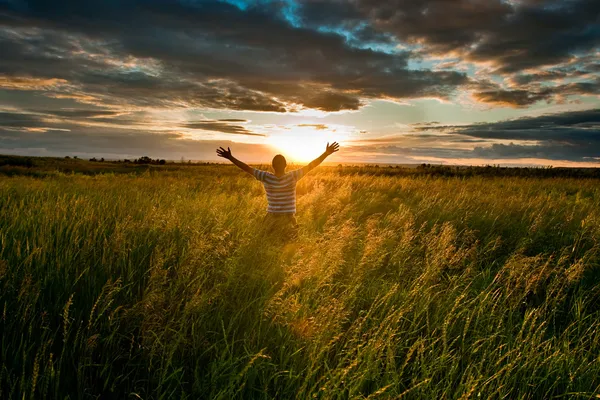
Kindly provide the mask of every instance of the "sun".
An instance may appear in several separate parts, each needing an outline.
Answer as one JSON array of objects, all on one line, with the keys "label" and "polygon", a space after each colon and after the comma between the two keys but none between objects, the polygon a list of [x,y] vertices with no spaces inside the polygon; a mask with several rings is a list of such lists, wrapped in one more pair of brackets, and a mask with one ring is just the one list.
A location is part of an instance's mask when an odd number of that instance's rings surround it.
[{"label": "sun", "polygon": [[322,153],[325,148],[327,141],[319,140],[312,138],[285,135],[285,136],[272,137],[270,140],[270,144],[280,152],[289,160],[299,162],[308,162],[317,157]]},{"label": "sun", "polygon": [[326,148],[326,144],[336,141],[341,142],[346,137],[338,132],[326,130],[318,127],[316,128],[311,125],[305,126],[295,126],[284,132],[269,137],[268,143],[287,158],[290,161],[302,163],[309,162],[321,155]]}]

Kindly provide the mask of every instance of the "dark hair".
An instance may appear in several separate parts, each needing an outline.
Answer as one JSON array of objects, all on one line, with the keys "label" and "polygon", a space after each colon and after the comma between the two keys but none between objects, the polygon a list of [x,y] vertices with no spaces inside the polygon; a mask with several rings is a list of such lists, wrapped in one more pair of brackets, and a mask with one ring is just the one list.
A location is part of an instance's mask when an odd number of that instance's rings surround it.
[{"label": "dark hair", "polygon": [[284,171],[287,166],[287,162],[284,156],[280,154],[278,154],[273,158],[272,163],[273,169],[276,171]]}]

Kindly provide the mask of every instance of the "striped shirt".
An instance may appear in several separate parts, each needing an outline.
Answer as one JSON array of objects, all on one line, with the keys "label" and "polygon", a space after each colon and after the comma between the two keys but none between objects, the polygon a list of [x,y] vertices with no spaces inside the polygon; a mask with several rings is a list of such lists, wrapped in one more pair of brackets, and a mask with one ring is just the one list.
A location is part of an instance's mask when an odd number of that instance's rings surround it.
[{"label": "striped shirt", "polygon": [[304,169],[298,169],[290,172],[280,177],[265,171],[253,169],[253,174],[256,179],[262,182],[266,192],[268,203],[267,213],[296,213],[296,184],[304,175]]}]

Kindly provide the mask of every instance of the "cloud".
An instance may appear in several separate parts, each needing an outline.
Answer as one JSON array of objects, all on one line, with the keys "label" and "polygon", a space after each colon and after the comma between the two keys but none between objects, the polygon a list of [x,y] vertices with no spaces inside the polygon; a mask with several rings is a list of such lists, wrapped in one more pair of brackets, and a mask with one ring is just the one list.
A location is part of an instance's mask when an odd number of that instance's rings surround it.
[{"label": "cloud", "polygon": [[64,118],[87,118],[106,117],[117,116],[122,114],[122,112],[115,111],[109,110],[99,110],[77,109],[61,109],[59,110],[29,110],[31,111]]},{"label": "cloud", "polygon": [[[287,5],[272,0],[241,8],[230,3],[213,0],[199,2],[135,0],[120,2],[91,0],[79,2],[61,0],[52,2],[16,0],[0,4],[0,45],[4,52],[0,65],[0,87],[24,90],[43,89],[49,94],[86,98],[95,104],[143,107],[186,107],[281,112],[310,108],[328,112],[360,109],[368,99],[450,98],[460,87],[473,89],[475,100],[497,105],[523,107],[542,101],[557,101],[573,95],[598,95],[598,83],[588,80],[597,76],[599,67],[594,54],[600,42],[600,30],[594,18],[600,11],[597,0],[554,1],[458,1],[359,0],[352,2],[333,0],[301,0]],[[508,80],[494,89],[478,89],[462,70],[459,61],[450,69],[409,67],[411,58],[427,58],[438,55],[468,62],[485,63]],[[575,77],[584,81],[561,83],[557,88],[537,87],[538,83]]]},{"label": "cloud", "polygon": [[566,148],[564,144],[556,143],[551,143],[539,145],[522,145],[512,143],[508,144],[494,144],[488,147],[476,147],[473,151],[473,156],[488,159],[506,159],[533,158],[549,160],[586,161],[594,161],[598,154],[591,151],[584,146],[571,146]]},{"label": "cloud", "polygon": [[[149,123],[145,121],[145,113],[136,114],[119,112],[110,110],[75,109],[46,110],[30,109],[28,110],[18,110],[7,112],[0,112],[0,129],[30,130],[33,128],[47,130],[73,130],[78,131],[85,127],[102,126],[109,131],[123,129],[139,130],[146,129]],[[234,123],[248,123],[246,119],[230,119],[191,121],[177,125],[181,128],[224,133],[229,134],[255,136],[266,136],[263,134],[254,132],[243,126]],[[154,129],[161,128],[168,131],[172,124],[169,120],[152,123]]]},{"label": "cloud", "polygon": [[217,121],[222,122],[246,123],[251,121],[244,119],[231,118],[228,118],[224,119],[220,119]]},{"label": "cloud", "polygon": [[121,129],[113,129],[109,130],[92,127],[82,127],[75,132],[51,131],[26,132],[0,129],[0,146],[3,154],[14,154],[48,156],[57,156],[76,155],[83,158],[96,157],[101,157],[117,159],[130,158],[135,158],[145,155],[155,158],[164,158],[178,161],[182,157],[191,160],[206,160],[219,161],[214,151],[220,146],[231,147],[236,155],[248,162],[260,162],[272,157],[273,150],[267,146],[259,144],[234,143],[230,141],[200,140],[191,139],[178,132],[152,133],[137,130]]},{"label": "cloud", "polygon": [[[230,134],[242,135],[257,136],[266,136],[263,134],[253,132],[244,127],[240,125],[233,125],[227,122],[232,120],[225,119],[227,120],[205,120],[190,122],[180,125],[181,127],[189,129],[195,129],[208,131],[212,131]],[[240,120],[232,119],[237,122],[246,120]]]},{"label": "cloud", "polygon": [[[418,162],[484,163],[494,160],[513,164],[578,163],[598,166],[600,150],[600,109],[590,109],[487,123],[460,125],[441,125],[437,123],[421,123],[412,125],[412,132],[388,137],[357,139],[344,144],[344,160],[350,161],[413,163]],[[73,121],[69,118],[58,118],[48,114],[19,111],[13,112],[0,112],[0,147],[3,153],[49,155],[78,155],[82,157],[97,157],[128,158],[148,155],[155,157],[178,159],[183,156],[188,159],[215,160],[213,147],[227,145],[239,152],[240,156],[251,161],[266,161],[272,154],[272,149],[265,145],[254,145],[224,141],[212,141],[192,140],[182,131],[165,130],[160,133],[147,132],[143,126],[130,128],[116,124],[109,126],[97,126]],[[255,133],[240,124],[246,121],[193,120],[178,127],[219,132],[237,136]],[[295,126],[308,127],[318,130],[327,128],[327,124],[299,124]],[[143,119],[143,115],[127,115],[134,121]],[[98,119],[92,113],[86,113],[91,120]]]},{"label": "cloud", "polygon": [[525,90],[503,90],[499,88],[495,90],[486,90],[474,93],[473,96],[477,101],[500,106],[519,107],[529,106],[541,100],[548,100],[554,92],[552,89],[546,89],[540,92],[536,92]]},{"label": "cloud", "polygon": [[19,90],[45,90],[54,88],[59,85],[67,83],[67,80],[55,79],[34,78],[22,77],[14,77],[0,76],[0,88],[6,89]]},{"label": "cloud", "polygon": [[0,129],[5,128],[40,128],[44,127],[48,125],[38,116],[30,114],[14,112],[4,112],[0,111]]},{"label": "cloud", "polygon": [[[514,0],[460,0],[452,1],[430,0],[419,1],[405,0],[358,0],[350,2],[335,0],[307,0],[300,2],[300,20],[311,26],[324,26],[353,35],[357,27],[366,27],[385,38],[393,37],[396,43],[413,50],[413,55],[419,55],[425,60],[437,57],[443,59],[438,68],[445,66],[458,71],[462,63],[472,63],[477,72],[486,76],[493,75],[499,84],[495,90],[482,90],[471,82],[466,85],[474,92],[474,100],[499,106],[522,107],[541,101],[551,102],[562,101],[567,97],[579,95],[598,95],[598,51],[600,47],[600,28],[597,17],[600,13],[600,3],[596,0]],[[566,85],[564,79],[582,79],[583,81]]]},{"label": "cloud", "polygon": [[489,139],[522,140],[549,140],[572,141],[582,138],[587,141],[600,141],[600,109],[589,109],[591,110],[564,112],[533,117],[528,117],[496,122],[454,126],[439,126],[431,125],[426,127],[416,128],[423,130],[436,130]]},{"label": "cloud", "polygon": [[[14,112],[0,111],[0,148],[2,154],[15,154],[49,156],[77,155],[83,157],[129,158],[147,155],[158,158],[178,159],[183,156],[187,159],[202,160],[217,160],[214,150],[220,146],[230,146],[241,156],[250,161],[262,161],[272,156],[272,151],[267,145],[238,143],[226,140],[198,140],[190,138],[184,132],[164,129],[159,132],[150,132],[143,126],[138,126],[133,123],[129,125],[106,125],[86,124],[79,120],[74,121],[70,118],[58,118],[46,113],[18,110]],[[233,125],[228,121],[210,120],[190,124],[190,130],[194,124],[201,125],[200,129],[232,134],[250,135],[255,134],[241,126]],[[98,113],[87,112],[83,114],[93,120]],[[137,116],[128,116],[133,117],[132,121],[137,121]]]},{"label": "cloud", "polygon": [[358,0],[351,2],[332,0],[311,0],[302,2],[301,12],[304,19],[313,23],[339,27],[349,24],[353,26],[366,23],[379,32],[392,34],[403,42],[424,46],[423,51],[439,54],[458,54],[472,61],[492,62],[501,72],[513,72],[543,65],[553,65],[566,61],[576,52],[585,52],[598,47],[600,32],[597,23],[597,16],[600,12],[600,5],[596,0],[546,1],[460,0],[452,1],[426,0],[417,2],[410,0]]},{"label": "cloud", "polygon": [[346,148],[350,153],[350,159],[384,163],[390,162],[405,163],[426,162],[464,164],[479,164],[500,163],[504,165],[572,165],[594,167],[600,167],[600,108],[587,110],[566,112],[494,122],[460,125],[442,125],[437,122],[412,124],[409,132],[386,137],[363,139],[350,142]]},{"label": "cloud", "polygon": [[428,132],[435,132],[470,137],[478,140],[497,141],[511,141],[511,143],[496,143],[486,146],[477,146],[471,153],[462,155],[480,158],[536,158],[552,160],[579,161],[587,161],[592,160],[600,155],[600,109],[567,112],[495,122],[456,126],[441,126],[431,125],[414,127],[415,131]]},{"label": "cloud", "polygon": [[[281,112],[310,108],[326,111],[355,110],[363,104],[363,99],[388,98],[449,97],[456,87],[467,81],[463,73],[451,71],[415,71],[408,68],[409,53],[377,51],[352,45],[343,34],[293,25],[275,2],[244,9],[220,1],[178,2],[132,0],[120,3],[95,1],[77,2],[64,0],[49,3],[44,1],[16,2],[0,5],[0,24],[5,25],[0,40],[4,57],[0,64],[0,72],[20,80],[24,76],[39,79],[64,79],[72,86],[65,92],[90,95],[106,104],[129,104],[143,107],[156,106],[166,107],[185,106],[224,109]],[[376,34],[363,28],[357,30],[357,41]]]},{"label": "cloud", "polygon": [[[10,133],[13,144],[32,138],[54,138],[58,129],[82,133],[82,138],[118,132],[145,140],[140,131],[162,131],[173,140],[182,140],[176,129],[244,136],[263,135],[244,118],[221,118],[248,114],[223,114],[229,111],[277,113],[316,110],[327,113],[359,110],[377,99],[395,101],[429,98],[484,103],[494,107],[528,108],[541,102],[560,104],[573,101],[591,101],[587,96],[600,96],[600,30],[598,23],[600,4],[597,0],[454,0],[352,0],[268,0],[256,2],[163,0],[15,0],[0,2],[0,130]],[[551,124],[523,129],[525,121],[503,121],[484,125],[414,127],[415,137],[383,152],[390,155],[398,149],[415,157],[433,151],[436,157],[466,157],[537,152],[550,158],[581,159],[589,156],[583,142],[590,139],[594,150],[597,121],[568,127],[556,116],[549,120],[529,119],[529,124]],[[377,115],[375,107],[349,117],[363,125],[362,115]],[[251,119],[265,122],[276,121],[278,117],[267,115]],[[195,111],[211,115],[216,119],[198,120]],[[550,147],[568,143],[562,154]],[[180,113],[168,123],[166,112]],[[374,118],[372,130],[377,132],[379,124]],[[383,146],[372,142],[370,150]],[[31,132],[48,134],[27,137]]]},{"label": "cloud", "polygon": [[330,127],[326,124],[298,124],[297,127],[305,127],[312,128],[316,130],[326,130]]}]

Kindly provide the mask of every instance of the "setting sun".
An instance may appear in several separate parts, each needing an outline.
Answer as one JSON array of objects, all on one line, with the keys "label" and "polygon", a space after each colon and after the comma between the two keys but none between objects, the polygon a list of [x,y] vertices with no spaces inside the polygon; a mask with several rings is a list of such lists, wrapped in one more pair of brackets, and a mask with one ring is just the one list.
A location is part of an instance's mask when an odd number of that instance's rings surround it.
[{"label": "setting sun", "polygon": [[347,138],[347,135],[339,132],[326,129],[318,125],[307,125],[305,126],[295,126],[288,131],[280,134],[269,137],[268,143],[276,149],[276,151],[281,152],[288,160],[302,163],[310,161],[319,156],[325,148],[327,143],[331,143],[335,141],[340,142]]}]

